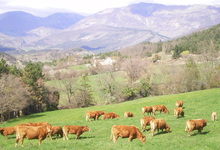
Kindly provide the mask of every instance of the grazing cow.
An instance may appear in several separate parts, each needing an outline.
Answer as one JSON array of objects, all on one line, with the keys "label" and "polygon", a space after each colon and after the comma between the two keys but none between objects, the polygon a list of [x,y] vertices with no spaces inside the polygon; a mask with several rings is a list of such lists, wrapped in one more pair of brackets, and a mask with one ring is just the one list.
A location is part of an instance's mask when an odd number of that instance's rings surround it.
[{"label": "grazing cow", "polygon": [[150,125],[150,121],[154,119],[156,119],[152,116],[146,116],[148,117],[144,117],[140,120],[142,132],[143,132],[143,126],[144,128],[144,132],[146,130],[146,126],[149,125]]},{"label": "grazing cow", "polygon": [[150,106],[146,106],[142,107],[142,113],[144,117],[145,115],[144,116],[145,112],[147,112],[149,116],[149,112],[151,115],[152,109],[152,107]]},{"label": "grazing cow", "polygon": [[51,126],[51,130],[48,135],[49,135],[50,139],[52,140],[51,136],[55,135],[56,133],[57,135],[56,140],[59,135],[62,137],[63,137],[63,132],[61,127],[59,126]]},{"label": "grazing cow", "polygon": [[30,122],[26,124],[29,126],[41,126],[48,125],[48,122],[45,122],[33,123]]},{"label": "grazing cow", "polygon": [[90,118],[94,118],[94,120],[98,120],[99,117],[104,114],[104,111],[87,111],[86,114],[86,122],[87,120],[91,121]]},{"label": "grazing cow", "polygon": [[118,136],[122,137],[123,138],[129,138],[128,142],[129,140],[129,142],[133,140],[131,139],[138,139],[143,143],[145,143],[145,136],[143,135],[142,134],[138,128],[132,125],[131,126],[123,125],[114,125],[113,127],[112,125],[111,131],[111,135],[110,139],[111,141],[113,136],[113,142],[115,143],[117,140]]},{"label": "grazing cow", "polygon": [[212,112],[212,118],[211,116],[212,121],[216,121],[217,119],[217,113],[216,112]]},{"label": "grazing cow", "polygon": [[67,140],[69,140],[68,137],[68,133],[72,134],[76,134],[76,138],[74,139],[76,139],[82,134],[86,131],[90,131],[91,130],[87,127],[89,126],[77,126],[65,125],[63,128],[63,139],[64,141],[66,137]]},{"label": "grazing cow", "polygon": [[169,111],[164,105],[154,105],[153,108],[153,113],[155,116],[155,111],[160,111],[160,113],[163,112],[167,113],[168,115]]},{"label": "grazing cow", "polygon": [[130,117],[135,117],[132,112],[130,112],[126,111],[124,114],[124,116],[125,118]]},{"label": "grazing cow", "polygon": [[201,133],[201,129],[202,131],[204,126],[205,127],[207,123],[207,120],[203,119],[193,119],[195,120],[190,120],[186,121],[186,125],[185,132],[188,132],[188,136],[187,134],[188,138],[190,136],[190,132],[194,130],[198,130],[198,133]]},{"label": "grazing cow", "polygon": [[109,118],[114,119],[115,118],[119,118],[119,117],[116,113],[112,112],[108,112],[110,113],[104,113],[103,117],[102,115],[102,120],[108,119]]},{"label": "grazing cow", "polygon": [[175,104],[176,107],[182,107],[183,105],[183,101],[181,99],[180,101],[176,101]]},{"label": "grazing cow", "polygon": [[6,141],[7,139],[7,135],[12,135],[16,133],[16,126],[12,127],[8,127],[0,128],[0,133],[4,136],[5,136]]},{"label": "grazing cow", "polygon": [[165,120],[161,119],[153,119],[155,120],[151,120],[150,123],[152,136],[154,136],[154,132],[157,128],[157,133],[159,133],[159,129],[161,129],[163,134],[163,129],[165,129],[169,134],[170,130],[170,127],[166,124]]},{"label": "grazing cow", "polygon": [[15,147],[17,147],[17,143],[18,143],[20,139],[20,143],[23,148],[24,147],[23,144],[23,140],[25,136],[28,139],[38,139],[39,141],[39,145],[41,145],[41,141],[46,138],[47,134],[50,132],[51,128],[51,126],[50,125],[46,125],[44,126],[36,126],[38,127],[30,126],[17,126],[16,136]]},{"label": "grazing cow", "polygon": [[183,118],[184,117],[184,113],[182,108],[175,108],[174,111],[174,115],[177,120],[177,116],[178,118],[180,114]]}]

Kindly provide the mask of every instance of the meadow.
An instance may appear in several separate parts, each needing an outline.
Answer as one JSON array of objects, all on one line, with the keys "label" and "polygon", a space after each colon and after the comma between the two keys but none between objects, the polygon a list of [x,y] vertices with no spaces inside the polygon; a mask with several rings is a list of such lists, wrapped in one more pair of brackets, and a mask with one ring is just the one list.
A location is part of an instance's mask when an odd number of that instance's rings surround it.
[{"label": "meadow", "polygon": [[[211,122],[211,114],[214,110],[219,114],[220,98],[220,90],[219,88],[213,89],[186,93],[173,95],[169,95],[153,97],[149,97],[117,104],[84,108],[59,110],[55,111],[39,113],[10,120],[0,125],[2,127],[15,126],[20,123],[37,122],[41,122],[46,121],[52,125],[59,125],[62,127],[65,125],[78,125],[87,126],[92,130],[82,134],[80,139],[75,140],[75,135],[68,134],[69,140],[63,141],[63,137],[56,140],[56,136],[53,136],[53,142],[48,139],[43,140],[40,146],[38,144],[38,140],[30,140],[24,139],[24,148],[21,147],[19,142],[17,149],[43,149],[47,150],[51,149],[60,149],[64,150],[69,149],[97,149],[113,150],[116,149],[132,150],[161,149],[170,149],[168,150],[177,149],[220,149],[219,139],[220,137],[220,121]],[[163,118],[170,127],[171,133],[163,132],[155,133],[154,137],[151,136],[150,131],[141,133],[146,136],[146,143],[142,144],[139,140],[134,138],[132,142],[128,142],[128,138],[119,138],[116,143],[110,142],[111,128],[114,125],[134,125],[141,130],[140,119],[143,117],[141,111],[142,106],[150,106],[156,105],[160,104],[164,104],[170,112],[169,114],[161,114],[156,111],[155,119]],[[86,122],[85,117],[85,112],[89,110],[103,110],[106,112],[114,112],[121,117],[118,119],[101,120],[101,118],[96,121]],[[185,124],[188,119],[207,119],[207,126],[202,129],[202,134],[198,134],[197,130],[191,132],[191,136],[187,138],[187,134],[185,131]],[[13,149],[15,144],[15,135],[9,135],[7,142],[2,135],[0,135],[0,144],[2,149]],[[173,114],[173,110],[175,107],[175,102],[178,100],[183,100],[183,108],[185,113],[184,117],[175,118]],[[124,111],[130,111],[134,114],[135,118],[124,118]],[[150,129],[148,125],[146,129]],[[32,142],[33,147],[30,146]],[[146,112],[145,116],[147,116]]]}]

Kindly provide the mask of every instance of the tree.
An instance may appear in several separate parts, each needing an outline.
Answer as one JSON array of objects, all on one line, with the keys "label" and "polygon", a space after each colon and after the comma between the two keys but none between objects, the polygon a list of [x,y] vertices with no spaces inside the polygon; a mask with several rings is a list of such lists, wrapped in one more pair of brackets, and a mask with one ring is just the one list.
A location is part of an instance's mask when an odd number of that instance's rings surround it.
[{"label": "tree", "polygon": [[28,92],[27,87],[22,83],[20,79],[13,75],[9,74],[10,75],[2,74],[2,76],[0,79],[0,108],[2,116],[4,115],[2,114],[8,112],[13,111],[17,111],[22,109],[25,108],[33,102],[29,101],[31,100],[30,92]]},{"label": "tree", "polygon": [[9,69],[7,63],[6,65],[6,60],[5,60],[2,58],[0,62],[0,76],[1,78],[1,74],[4,73],[8,74],[9,73]]}]

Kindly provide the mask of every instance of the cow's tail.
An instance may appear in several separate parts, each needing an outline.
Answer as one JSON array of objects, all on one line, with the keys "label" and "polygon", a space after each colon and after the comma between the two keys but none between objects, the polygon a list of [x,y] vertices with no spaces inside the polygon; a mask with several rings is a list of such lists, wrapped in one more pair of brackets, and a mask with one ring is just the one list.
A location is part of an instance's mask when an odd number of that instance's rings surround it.
[{"label": "cow's tail", "polygon": [[187,121],[186,125],[185,132],[189,131],[190,125],[189,126],[189,121]]},{"label": "cow's tail", "polygon": [[113,133],[112,128],[111,131],[110,141],[112,141]]},{"label": "cow's tail", "polygon": [[63,126],[63,140],[65,140],[66,132],[65,133],[65,128]]}]

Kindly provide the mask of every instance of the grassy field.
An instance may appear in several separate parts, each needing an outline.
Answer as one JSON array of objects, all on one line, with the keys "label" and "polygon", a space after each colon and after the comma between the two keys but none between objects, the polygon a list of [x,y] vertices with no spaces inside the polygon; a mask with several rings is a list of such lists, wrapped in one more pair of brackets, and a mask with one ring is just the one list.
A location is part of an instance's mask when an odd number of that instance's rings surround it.
[{"label": "grassy field", "polygon": [[[38,145],[38,140],[30,140],[24,139],[24,148],[22,148],[19,142],[18,149],[62,149],[62,150],[69,149],[100,149],[111,150],[120,149],[128,150],[165,149],[206,149],[220,149],[219,139],[220,137],[220,121],[211,122],[211,113],[214,111],[218,112],[220,104],[220,89],[212,89],[210,90],[199,91],[181,94],[162,96],[145,98],[113,105],[99,106],[68,110],[62,110],[40,113],[27,116],[11,120],[0,125],[2,127],[14,126],[20,123],[48,121],[51,125],[59,125],[62,127],[65,125],[80,125],[84,126],[88,125],[91,130],[90,132],[86,132],[82,134],[80,139],[75,140],[75,135],[69,135],[69,141],[65,141],[61,138],[57,139],[50,141],[49,139],[43,140],[41,146]],[[140,129],[140,119],[142,118],[141,109],[142,106],[152,106],[159,104],[164,104],[170,112],[169,114],[161,114],[156,112],[155,118],[159,118],[164,119],[171,129],[171,133],[161,133],[161,131],[153,137],[150,135],[150,131],[142,133],[146,136],[146,143],[140,143],[139,139],[135,139],[131,142],[128,142],[128,138],[119,138],[116,143],[110,142],[111,127],[114,125],[134,125]],[[84,114],[89,110],[103,110],[106,112],[116,112],[121,117],[118,119],[100,120],[96,121],[86,122]],[[202,130],[202,134],[197,134],[197,130],[192,132],[190,137],[187,137],[187,133],[185,131],[185,122],[189,119],[202,119],[207,119],[207,126]],[[183,99],[183,106],[185,114],[185,117],[176,119],[173,114],[173,110],[175,107],[175,101]],[[9,135],[7,142],[2,135],[0,138],[1,149],[13,149],[15,144],[15,135]],[[124,118],[123,115],[125,111],[132,111],[136,118]],[[33,143],[33,147],[30,148],[30,143]]]}]

